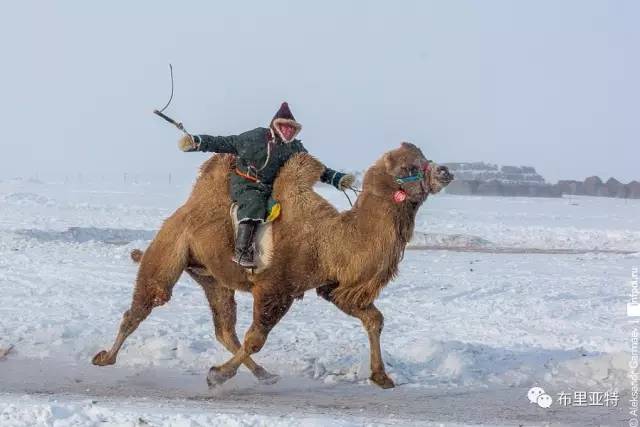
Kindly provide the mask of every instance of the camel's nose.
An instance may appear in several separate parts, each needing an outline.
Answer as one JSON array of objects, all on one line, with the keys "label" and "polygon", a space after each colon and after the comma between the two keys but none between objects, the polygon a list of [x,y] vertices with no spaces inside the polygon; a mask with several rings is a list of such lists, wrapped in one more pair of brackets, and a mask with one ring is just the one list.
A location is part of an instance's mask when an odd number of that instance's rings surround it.
[{"label": "camel's nose", "polygon": [[454,174],[452,174],[446,166],[438,166],[438,178],[442,181],[447,183],[451,182],[454,178]]}]

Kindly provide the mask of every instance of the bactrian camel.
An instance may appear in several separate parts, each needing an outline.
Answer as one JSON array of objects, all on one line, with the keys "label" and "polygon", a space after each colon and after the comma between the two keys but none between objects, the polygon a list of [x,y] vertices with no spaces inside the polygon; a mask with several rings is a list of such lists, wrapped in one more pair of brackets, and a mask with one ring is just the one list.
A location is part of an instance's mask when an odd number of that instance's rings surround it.
[{"label": "bactrian camel", "polygon": [[[395,277],[406,246],[412,235],[416,213],[429,194],[437,193],[453,179],[447,168],[428,161],[417,146],[403,142],[400,147],[384,154],[364,175],[361,192],[350,210],[340,212],[312,189],[325,167],[309,154],[297,154],[284,166],[275,182],[273,195],[282,205],[281,215],[272,225],[273,254],[269,267],[261,271],[246,270],[231,261],[234,244],[234,232],[230,214],[229,175],[234,169],[234,156],[216,154],[206,161],[186,203],[167,219],[144,254],[133,253],[141,258],[131,306],[124,314],[115,342],[110,350],[98,352],[92,362],[101,366],[114,364],[123,342],[151,312],[153,308],[169,301],[174,285],[184,270],[203,288],[212,311],[216,337],[233,355],[227,362],[210,369],[207,379],[210,386],[221,384],[235,375],[240,365],[244,364],[259,380],[272,381],[276,377],[254,362],[251,356],[262,348],[270,331],[285,315],[295,298],[312,289],[347,314],[359,318],[368,334],[370,346],[371,381],[384,389],[395,385],[385,371],[380,345],[383,316],[373,303],[382,289]],[[253,297],[253,321],[241,344],[236,334],[236,306],[234,295],[236,291],[250,292]]]}]

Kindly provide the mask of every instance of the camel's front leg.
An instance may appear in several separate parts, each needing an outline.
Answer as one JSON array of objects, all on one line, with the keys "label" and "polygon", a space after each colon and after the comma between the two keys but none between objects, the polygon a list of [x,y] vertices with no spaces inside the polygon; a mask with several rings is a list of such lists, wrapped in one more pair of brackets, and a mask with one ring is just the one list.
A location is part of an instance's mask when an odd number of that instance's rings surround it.
[{"label": "camel's front leg", "polygon": [[293,301],[293,297],[288,295],[281,295],[262,291],[256,286],[253,291],[254,304],[253,305],[253,322],[245,335],[243,344],[233,357],[219,367],[212,367],[207,377],[207,381],[210,387],[214,387],[223,383],[235,375],[239,366],[252,354],[257,353],[263,346],[271,329],[279,322],[289,309]]},{"label": "camel's front leg", "polygon": [[381,353],[380,338],[381,332],[383,328],[384,319],[382,314],[373,303],[364,307],[353,306],[334,299],[330,293],[338,285],[326,285],[316,289],[318,295],[331,302],[348,315],[353,316],[361,320],[365,329],[368,334],[370,346],[370,355],[371,373],[370,380],[382,388],[392,388],[396,385],[386,373]]}]

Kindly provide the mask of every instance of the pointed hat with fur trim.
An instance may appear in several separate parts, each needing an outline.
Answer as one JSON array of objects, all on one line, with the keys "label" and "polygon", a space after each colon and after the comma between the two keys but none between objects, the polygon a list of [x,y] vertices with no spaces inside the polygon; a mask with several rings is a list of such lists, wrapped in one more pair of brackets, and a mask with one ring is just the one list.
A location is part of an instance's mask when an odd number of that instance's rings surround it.
[{"label": "pointed hat with fur trim", "polygon": [[[287,142],[291,142],[298,134],[302,130],[302,125],[296,121],[289,107],[287,102],[283,102],[275,115],[272,120],[270,126],[274,132],[282,141]],[[296,130],[292,137],[288,139],[284,138],[280,129],[281,125],[288,125],[294,127]]]}]

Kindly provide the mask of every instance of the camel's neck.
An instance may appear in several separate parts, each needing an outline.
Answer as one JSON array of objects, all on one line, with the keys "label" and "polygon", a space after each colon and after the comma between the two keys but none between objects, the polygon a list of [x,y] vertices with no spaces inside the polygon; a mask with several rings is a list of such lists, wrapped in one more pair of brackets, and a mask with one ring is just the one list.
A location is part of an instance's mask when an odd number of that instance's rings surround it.
[{"label": "camel's neck", "polygon": [[376,195],[368,191],[363,191],[357,199],[352,209],[355,219],[357,228],[365,231],[368,235],[381,237],[386,236],[389,244],[400,247],[403,250],[412,236],[415,223],[415,218],[419,205],[413,202],[407,201],[399,203],[394,202],[390,196],[387,198]]},{"label": "camel's neck", "polygon": [[395,277],[406,246],[413,232],[417,206],[410,203],[395,204],[392,200],[364,191],[358,198],[353,208],[349,211],[344,213],[343,221],[350,238],[345,239],[343,234],[339,239],[341,243],[347,240],[351,243],[338,249],[343,252],[343,258],[352,260],[354,264],[358,266],[358,275],[354,277],[342,277],[338,273],[337,280],[354,280],[357,276],[356,289],[361,290],[367,296],[363,301],[372,302],[381,290],[385,286]]}]

